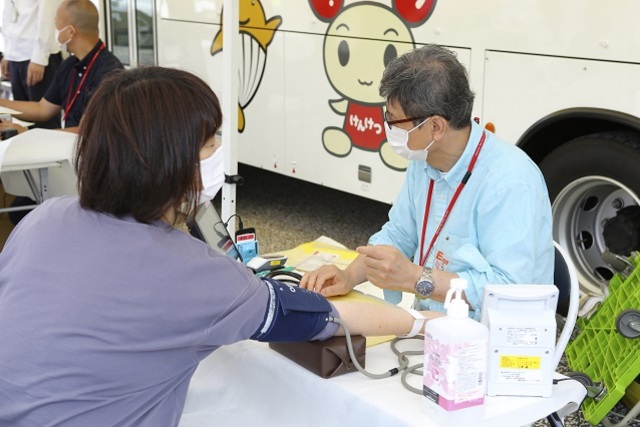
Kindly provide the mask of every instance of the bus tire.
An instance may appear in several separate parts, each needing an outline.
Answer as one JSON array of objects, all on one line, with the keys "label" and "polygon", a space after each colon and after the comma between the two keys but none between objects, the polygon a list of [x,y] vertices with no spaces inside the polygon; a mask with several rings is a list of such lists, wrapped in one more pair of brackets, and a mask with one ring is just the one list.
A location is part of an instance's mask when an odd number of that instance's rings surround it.
[{"label": "bus tire", "polygon": [[[622,208],[640,204],[640,135],[628,132],[606,132],[579,137],[562,145],[545,156],[539,165],[546,181],[553,208],[553,237],[568,253],[577,270],[581,289],[586,292],[601,294],[616,271],[602,258],[602,253],[608,250],[603,233],[607,221],[616,217]],[[627,226],[623,233],[619,233],[622,239],[628,232],[640,233],[640,227]]]}]

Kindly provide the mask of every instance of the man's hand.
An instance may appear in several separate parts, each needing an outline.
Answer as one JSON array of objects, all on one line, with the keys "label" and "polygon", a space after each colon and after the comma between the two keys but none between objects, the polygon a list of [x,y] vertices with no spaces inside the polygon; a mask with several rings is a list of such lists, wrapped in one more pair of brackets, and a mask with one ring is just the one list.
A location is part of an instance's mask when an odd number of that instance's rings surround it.
[{"label": "man's hand", "polygon": [[3,58],[0,64],[0,67],[3,77],[7,80],[11,79],[10,78],[9,61],[10,60],[4,59]]},{"label": "man's hand", "polygon": [[16,123],[5,121],[0,121],[0,131],[2,131],[8,129],[15,129],[19,132],[17,133],[22,133],[28,130],[27,128]]},{"label": "man's hand", "polygon": [[356,251],[364,257],[365,274],[368,281],[377,286],[384,289],[404,291],[405,292],[413,292],[415,284],[421,273],[421,267],[414,264],[399,251],[396,247],[388,245],[360,246]]},{"label": "man's hand", "polygon": [[27,86],[33,86],[43,80],[45,67],[44,66],[30,61],[27,71]]},{"label": "man's hand", "polygon": [[317,292],[326,297],[344,295],[351,291],[355,285],[349,283],[349,278],[346,272],[338,268],[334,265],[325,265],[314,271],[308,273],[304,275],[299,285],[302,288]]}]

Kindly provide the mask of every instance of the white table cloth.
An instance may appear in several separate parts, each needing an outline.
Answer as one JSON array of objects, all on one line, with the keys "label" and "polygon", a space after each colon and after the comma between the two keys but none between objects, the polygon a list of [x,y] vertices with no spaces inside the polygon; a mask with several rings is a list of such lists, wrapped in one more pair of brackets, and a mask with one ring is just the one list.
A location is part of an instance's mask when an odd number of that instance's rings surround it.
[{"label": "white table cloth", "polygon": [[[440,426],[429,417],[425,409],[425,397],[409,392],[402,386],[399,375],[380,380],[373,380],[357,372],[330,379],[322,379],[272,350],[266,344],[246,341],[219,349],[201,363],[192,380],[180,427],[209,426],[381,426]],[[481,422],[471,425],[480,427],[517,426],[527,425],[557,411],[562,417],[576,410],[586,394],[585,388],[575,381],[563,381],[554,386],[553,396],[549,398],[525,397],[487,397],[485,417]],[[366,369],[379,374],[396,366],[396,357],[387,343],[367,348]],[[422,341],[411,340],[400,343],[401,350],[421,348]],[[413,387],[421,388],[421,376],[409,375],[409,382]],[[412,364],[421,362],[421,357],[412,357]]]}]

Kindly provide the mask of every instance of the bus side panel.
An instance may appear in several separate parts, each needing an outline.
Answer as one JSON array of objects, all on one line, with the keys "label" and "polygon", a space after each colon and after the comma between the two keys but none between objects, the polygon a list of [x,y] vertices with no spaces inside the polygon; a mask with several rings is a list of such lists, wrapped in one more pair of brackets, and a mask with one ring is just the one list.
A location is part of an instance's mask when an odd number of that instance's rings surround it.
[{"label": "bus side panel", "polygon": [[[189,71],[199,76],[209,83],[218,96],[222,95],[221,88],[222,68],[213,61],[209,51],[213,37],[219,29],[217,25],[159,19],[158,24],[158,65],[166,67],[178,68]],[[178,36],[181,34],[189,34],[189,38]]]},{"label": "bus side panel", "polygon": [[[324,34],[294,33],[277,30],[271,34],[266,53],[255,56],[259,49],[245,32],[241,32],[240,73],[239,95],[244,125],[238,139],[237,154],[238,161],[247,164],[376,200],[391,203],[395,197],[403,178],[403,172],[391,169],[384,165],[377,150],[367,151],[354,147],[346,157],[337,157],[323,147],[323,131],[328,128],[343,129],[346,114],[334,112],[328,102],[339,99],[348,102],[332,87],[325,70],[323,52]],[[222,93],[222,53],[211,54],[212,44],[220,29],[220,25],[195,22],[199,17],[193,10],[188,13],[183,10],[175,14],[166,14],[167,9],[172,9],[177,2],[168,0],[161,14],[173,19],[158,19],[159,65],[186,69],[203,77],[220,97]],[[376,45],[384,42],[365,40],[364,43],[380,51]],[[263,60],[264,69],[256,69],[251,65]],[[259,81],[259,86],[248,84],[243,80]],[[384,139],[384,129],[379,125],[379,137]],[[383,103],[381,98],[378,108],[382,111]],[[191,21],[175,20],[174,16]],[[274,17],[267,10],[266,17]],[[175,36],[189,33],[189,37]]]},{"label": "bus side panel", "polygon": [[[348,161],[332,156],[323,161],[321,165],[322,171],[322,184],[329,187],[371,199],[391,204],[395,199],[399,191],[404,178],[404,173],[391,170],[382,164],[377,154],[355,149],[349,156]],[[370,182],[359,179],[360,174],[370,174]]]},{"label": "bus side panel", "polygon": [[[637,53],[640,49],[640,31],[637,24],[637,18],[640,14],[640,3],[636,0],[618,0],[610,5],[597,0],[534,1],[474,0],[437,1],[429,18],[418,26],[411,28],[416,43],[434,43],[452,46],[480,47],[496,50],[533,53],[558,56],[591,57],[608,60],[638,62]],[[283,18],[280,31],[324,34],[328,24],[315,17],[310,0],[259,0],[268,16],[277,15]],[[173,0],[159,0],[164,3],[171,3],[172,7],[167,10],[173,19],[181,19],[218,23],[223,0],[207,0],[180,2]],[[342,8],[367,3],[389,8],[392,0],[346,0],[342,2],[312,2],[323,8],[332,3],[342,3]],[[358,37],[369,37],[367,33],[351,35]],[[408,2],[420,6],[423,2]]]},{"label": "bus side panel", "polygon": [[[323,145],[324,132],[328,129],[341,133],[345,120],[345,115],[334,111],[330,105],[330,101],[341,100],[345,103],[354,101],[343,98],[332,86],[326,74],[323,59],[324,35],[286,33],[286,76],[287,155],[286,174],[368,198],[390,203],[397,193],[403,177],[403,173],[389,168],[383,164],[378,151],[366,151],[353,146],[346,157],[339,157],[330,153]],[[371,176],[371,181],[358,174],[359,168]],[[384,130],[380,127],[380,135],[384,140]],[[383,43],[375,41],[365,41],[365,43]],[[378,106],[382,111],[383,103]]]},{"label": "bus side panel", "polygon": [[605,3],[596,0],[526,1],[487,0],[483,1],[446,0],[437,2],[432,15],[424,24],[414,30],[416,42],[429,42],[443,45],[479,47],[495,50],[540,54],[557,56],[592,57],[605,60],[637,62],[640,49],[640,30],[637,23],[640,12],[640,3],[636,0],[620,0],[613,3]]},{"label": "bus side panel", "polygon": [[[244,128],[238,137],[237,153],[239,162],[266,169],[272,169],[277,172],[283,172],[286,147],[286,138],[285,127],[288,121],[285,115],[285,75],[284,52],[284,34],[276,31],[266,52],[257,46],[252,37],[246,34],[241,35],[241,46],[239,62],[240,71],[238,92],[239,102],[244,120]],[[213,56],[217,68],[222,69],[222,53]],[[259,77],[263,66],[262,78]]]},{"label": "bus side panel", "polygon": [[[160,19],[170,19],[172,20],[219,24],[220,22],[224,0],[205,0],[195,1],[173,0],[156,0],[158,14]],[[190,33],[176,33],[175,37],[191,38]]]},{"label": "bus side panel", "polygon": [[327,100],[336,97],[326,77],[322,60],[322,36],[314,34],[285,33],[285,63],[284,72],[286,76],[284,91],[286,102],[285,110],[286,122],[286,157],[283,161],[283,166],[280,172],[311,182],[322,184],[324,172],[329,155],[322,147],[322,131],[325,125],[340,126],[342,119],[331,112]]},{"label": "bus side panel", "polygon": [[[239,161],[258,167],[271,168],[276,160],[280,162],[285,158],[284,72],[283,65],[283,36],[276,34],[268,50],[268,54],[260,58],[265,61],[263,74],[254,68],[245,68],[241,74],[239,92],[250,101],[243,109],[244,119],[244,130],[238,137],[237,153]],[[184,69],[196,74],[207,81],[221,101],[223,88],[222,75],[222,56],[221,52],[211,56],[212,41],[220,29],[219,25],[161,19],[158,22],[158,44],[163,47],[159,51],[159,65]],[[263,76],[253,98],[248,94],[251,80],[255,81]],[[176,37],[176,34],[189,34],[189,37]],[[253,61],[241,61],[241,63],[248,64]],[[252,78],[244,77],[251,74]]]},{"label": "bus side panel", "polygon": [[516,143],[526,130],[537,121],[559,110],[578,107],[590,107],[625,112],[640,116],[640,83],[633,86],[628,85],[630,81],[640,82],[640,65],[577,59],[518,54],[488,51],[486,55],[486,66],[484,87],[483,122],[493,122],[500,137],[512,143]]}]

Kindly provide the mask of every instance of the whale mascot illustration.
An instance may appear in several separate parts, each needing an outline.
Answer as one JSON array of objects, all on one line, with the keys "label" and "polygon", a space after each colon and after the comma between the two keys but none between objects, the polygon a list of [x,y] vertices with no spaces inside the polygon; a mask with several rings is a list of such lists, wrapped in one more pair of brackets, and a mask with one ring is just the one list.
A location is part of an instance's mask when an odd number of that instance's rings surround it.
[{"label": "whale mascot illustration", "polygon": [[[245,116],[244,111],[255,96],[263,76],[267,57],[267,48],[272,41],[276,31],[283,21],[279,15],[267,20],[262,4],[257,0],[239,0],[239,25],[241,56],[241,70],[239,70],[238,131],[243,132],[245,128]],[[222,51],[223,45],[222,16],[220,17],[221,28],[214,38],[211,48],[212,56]]]}]

